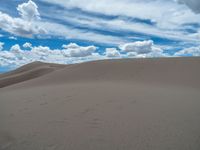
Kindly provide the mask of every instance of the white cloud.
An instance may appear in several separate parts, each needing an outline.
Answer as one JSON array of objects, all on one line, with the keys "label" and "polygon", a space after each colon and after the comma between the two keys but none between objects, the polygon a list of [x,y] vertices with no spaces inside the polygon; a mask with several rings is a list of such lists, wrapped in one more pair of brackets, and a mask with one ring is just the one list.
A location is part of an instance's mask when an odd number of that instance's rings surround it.
[{"label": "white cloud", "polygon": [[106,48],[105,56],[106,55],[108,57],[120,57],[121,55],[119,51],[115,48]]},{"label": "white cloud", "polygon": [[13,34],[25,37],[32,37],[33,35],[40,34],[44,34],[45,32],[46,31],[35,24],[30,22],[28,22],[20,18],[13,18],[10,16],[1,12],[0,13],[0,28],[2,28],[4,30]]},{"label": "white cloud", "polygon": [[0,67],[12,67],[10,68],[15,67],[13,68],[17,67],[21,66],[21,65],[29,63],[28,61],[24,61],[24,58],[22,56],[23,51],[21,50],[19,45],[17,44],[15,45],[13,45],[10,50],[11,51],[3,50],[5,51],[0,51]]},{"label": "white cloud", "polygon": [[17,38],[13,36],[10,36],[9,39],[13,40],[17,40]]},{"label": "white cloud", "polygon": [[17,59],[19,60],[23,60],[24,58],[23,54],[24,52],[20,47],[18,44],[16,44],[12,46],[10,50],[12,54],[14,54]]},{"label": "white cloud", "polygon": [[152,50],[152,52],[148,53],[147,53],[145,57],[149,58],[148,57],[154,58],[152,57],[169,57],[170,55],[166,53],[163,52],[163,50],[157,47],[153,47]]},{"label": "white cloud", "polygon": [[9,66],[14,65],[16,68],[17,64],[17,60],[16,57],[13,53],[6,51],[0,51],[0,67],[3,66]]},{"label": "white cloud", "polygon": [[[112,48],[106,48],[104,53],[102,54],[101,54],[96,51],[97,49],[98,48],[92,45],[90,46],[79,46],[79,45],[75,43],[71,43],[67,45],[63,45],[63,49],[52,49],[47,46],[34,46],[33,47],[31,43],[24,43],[29,46],[30,50],[25,50],[21,49],[20,45],[16,44],[11,47],[9,51],[0,51],[0,66],[12,66],[16,67],[35,61],[40,61],[54,63],[66,64],[79,63],[87,61],[104,59],[113,58],[136,58],[159,57],[168,57],[171,55],[164,53],[164,51],[156,45],[153,44],[153,41],[137,41],[139,42],[129,43],[120,46],[121,48],[122,49]],[[190,55],[195,56],[200,56],[200,47],[194,47],[187,49],[177,52],[174,56]]]},{"label": "white cloud", "polygon": [[199,46],[197,47],[192,47],[184,49],[175,53],[175,56],[200,56],[200,47]]},{"label": "white cloud", "polygon": [[26,48],[32,48],[32,44],[28,42],[27,42],[23,44],[23,47]]},{"label": "white cloud", "polygon": [[[120,37],[116,37],[111,35],[104,35],[100,33],[96,33],[88,31],[86,31],[74,28],[69,28],[68,26],[64,25],[54,22],[50,22],[41,20],[37,20],[40,16],[38,9],[38,6],[32,1],[30,1],[26,3],[23,3],[17,7],[17,9],[21,16],[20,18],[18,17],[16,18],[9,15],[0,11],[0,28],[3,30],[18,36],[26,37],[31,38],[35,36],[39,37],[37,38],[46,37],[57,36],[66,38],[67,39],[83,39],[85,40],[99,42],[99,43],[116,44],[126,40],[122,40]],[[54,15],[50,12],[46,13],[49,15]]]},{"label": "white cloud", "polygon": [[138,54],[135,52],[128,52],[127,55],[129,57],[136,57]]},{"label": "white cloud", "polygon": [[118,37],[110,35],[104,35],[99,33],[95,33],[88,31],[81,30],[74,28],[69,28],[65,25],[60,24],[56,23],[45,22],[41,22],[37,25],[44,27],[47,32],[49,35],[65,37],[67,39],[78,39],[97,42],[99,43],[114,44],[116,45],[122,42],[128,42],[120,37]]},{"label": "white cloud", "polygon": [[21,15],[23,19],[30,21],[35,20],[40,18],[40,15],[38,11],[38,6],[31,0],[30,0],[26,3],[21,3],[23,4],[18,5],[17,10],[18,10],[20,15]]},{"label": "white cloud", "polygon": [[[124,37],[109,35],[103,33],[93,32],[90,28],[98,30],[112,31],[113,30],[119,32],[130,31],[149,35],[158,36],[164,38],[192,42],[200,41],[200,37],[194,38],[192,37],[192,33],[186,33],[184,30],[183,24],[192,23],[200,22],[200,16],[191,12],[186,6],[177,3],[172,0],[167,1],[163,0],[123,0],[125,1],[117,0],[110,0],[109,2],[106,0],[97,1],[91,0],[75,0],[71,1],[61,0],[43,0],[53,4],[58,4],[67,8],[67,9],[77,7],[84,11],[88,11],[91,13],[99,13],[103,15],[107,15],[120,16],[113,19],[106,19],[95,17],[91,15],[81,15],[75,12],[62,11],[62,15],[60,15],[60,11],[56,9],[52,12],[48,10],[41,9],[41,14],[45,17],[50,18],[51,21],[45,20],[37,20],[40,16],[37,4],[30,0],[29,1],[18,6],[17,8],[22,18],[15,18],[3,13],[2,14],[7,15],[7,19],[1,19],[1,14],[0,15],[0,28],[11,33],[22,36],[28,37],[32,37],[37,34],[40,38],[40,34],[44,36],[61,36],[70,39],[82,39],[101,43],[118,44],[129,42],[129,37],[124,38]],[[134,22],[131,18],[138,18],[142,20],[148,20],[155,23],[154,25],[150,25],[140,22]],[[69,22],[76,25],[72,28],[60,22],[52,21],[54,18],[60,20]],[[89,28],[87,31],[76,28],[76,26]],[[140,37],[133,35],[138,40]],[[9,23],[4,24],[9,19]],[[122,17],[124,16],[131,17],[130,18]],[[7,25],[11,24],[11,26]]]},{"label": "white cloud", "polygon": [[67,45],[62,45],[62,48],[67,49],[75,49],[80,48],[78,47],[80,46],[75,43],[71,43]]},{"label": "white cloud", "polygon": [[54,51],[49,48],[50,47],[44,46],[37,46],[39,47],[34,47],[31,49],[31,53],[40,57],[45,57],[51,54],[54,54]]},{"label": "white cloud", "polygon": [[[3,58],[7,60],[12,60],[16,59],[16,57],[13,53],[6,51],[1,51],[0,54],[0,58]],[[1,61],[0,60],[0,62],[1,62]]]},{"label": "white cloud", "polygon": [[[95,52],[97,48],[98,47],[92,46],[80,46],[74,43],[72,43],[68,45],[63,46],[66,48],[62,49],[51,49],[47,46],[33,46],[29,47],[32,49],[28,50],[22,50],[20,46],[21,45],[16,44],[11,47],[9,51],[0,51],[0,66],[19,66],[35,61],[40,61],[54,63],[67,64],[76,63],[93,60],[96,60],[104,58],[104,56],[102,56]],[[28,46],[32,45],[33,44],[29,43]]]},{"label": "white cloud", "polygon": [[74,43],[70,43],[69,45],[64,45],[61,47],[65,48],[64,52],[67,56],[72,57],[84,57],[92,55],[96,50],[98,48],[92,45],[92,46],[83,47],[78,45]]},{"label": "white cloud", "polygon": [[119,46],[120,49],[124,52],[135,52],[139,54],[143,54],[151,52],[153,48],[153,41],[149,40],[150,41],[139,41],[131,43],[127,43]]},{"label": "white cloud", "polygon": [[0,42],[0,51],[4,49],[3,48],[4,43],[2,42]]},{"label": "white cloud", "polygon": [[23,51],[21,49],[19,45],[20,44],[16,44],[12,46],[10,50],[11,50],[11,52],[15,53],[19,53]]},{"label": "white cloud", "polygon": [[[118,16],[127,16],[133,18],[148,19],[153,22],[158,23],[152,28],[156,28],[157,30],[164,31],[170,31],[171,29],[176,30],[176,32],[180,34],[181,33],[179,29],[180,29],[182,24],[192,22],[197,22],[197,20],[200,20],[200,17],[191,12],[188,8],[175,2],[175,0],[136,0],[109,0],[109,2],[106,0],[97,1],[91,0],[75,0],[71,1],[61,0],[44,0],[50,3],[54,3],[58,4],[67,8],[80,8],[81,10],[88,11],[91,13],[98,13],[108,15]],[[117,20],[118,22],[122,19],[119,17]],[[126,21],[127,23],[131,20],[127,19]],[[68,15],[64,13],[65,14],[63,18]],[[95,21],[91,20],[91,24]],[[78,19],[81,21],[84,19]],[[101,22],[101,19],[97,20]],[[155,34],[152,31],[151,34]],[[187,0],[190,1],[195,1],[193,0]],[[102,24],[103,28],[104,24]],[[163,36],[165,35],[167,34],[163,34]],[[200,0],[195,0],[198,1]]]},{"label": "white cloud", "polygon": [[[24,3],[18,6],[18,8],[17,8],[19,12],[22,16],[24,18],[15,18],[10,16],[10,15],[3,13],[0,10],[0,28],[3,30],[16,35],[26,37],[33,37],[33,35],[41,34],[45,34],[46,32],[44,29],[38,26],[36,21],[34,19],[38,18],[39,17],[39,13],[37,13],[37,5],[31,1],[27,2],[29,3]],[[28,18],[30,19],[27,19]]]},{"label": "white cloud", "polygon": [[[79,26],[85,26],[88,28],[94,28],[99,30],[112,31],[112,30],[117,31],[122,33],[125,31],[135,32],[151,36],[156,36],[169,39],[185,41],[199,41],[200,37],[194,38],[184,32],[184,27],[182,27],[182,24],[187,23],[191,21],[194,22],[199,19],[195,18],[197,17],[191,16],[191,11],[187,12],[183,11],[179,13],[179,17],[178,14],[175,12],[169,12],[165,14],[172,14],[174,13],[174,16],[169,19],[171,20],[170,24],[165,21],[159,22],[154,26],[142,23],[135,22],[128,19],[123,19],[123,17],[119,17],[115,19],[107,20],[86,16],[82,17],[81,19],[79,15],[71,17],[70,15],[66,14],[62,16],[54,16],[66,21],[70,22]],[[108,41],[108,42],[112,43],[116,37],[110,35],[110,39],[106,38],[105,34],[104,37],[93,33],[93,35],[90,39],[90,36],[84,36],[84,31],[80,37],[85,37],[89,40],[93,39],[97,41],[98,37],[102,38],[97,42],[101,41],[100,40],[104,42]],[[142,36],[138,36],[134,35],[133,34],[132,39],[144,39],[144,37]],[[118,44],[124,42],[125,38],[123,37],[119,37],[118,40]],[[72,31],[67,31],[68,34],[71,35],[73,34]],[[194,18],[196,19],[189,20],[190,17]],[[62,29],[62,31],[66,31],[66,27],[65,29]],[[61,28],[55,27],[53,28],[59,29]],[[178,18],[181,18],[181,21],[178,20]],[[77,32],[76,36],[79,35]],[[63,33],[61,31],[60,35]],[[58,33],[58,30],[55,31]],[[53,15],[55,14],[50,14]]]},{"label": "white cloud", "polygon": [[190,8],[196,13],[200,13],[200,1],[198,0],[178,0],[178,2],[185,4]]},{"label": "white cloud", "polygon": [[162,49],[157,46],[155,46],[153,41],[149,40],[150,41],[139,41],[131,43],[127,43],[119,46],[119,47],[123,53],[124,51],[128,57],[147,58],[145,57],[167,57],[168,55],[169,54],[165,54]]}]

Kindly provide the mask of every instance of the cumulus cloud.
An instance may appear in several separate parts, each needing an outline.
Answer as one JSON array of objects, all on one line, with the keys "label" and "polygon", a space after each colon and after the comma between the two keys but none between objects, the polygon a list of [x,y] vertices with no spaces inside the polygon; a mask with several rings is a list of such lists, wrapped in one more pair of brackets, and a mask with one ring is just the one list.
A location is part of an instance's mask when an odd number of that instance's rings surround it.
[{"label": "cumulus cloud", "polygon": [[[138,57],[138,54],[135,52],[128,52],[126,55],[129,57]],[[143,54],[142,58],[144,56]],[[141,58],[141,55],[140,56]]]},{"label": "cumulus cloud", "polygon": [[[34,61],[40,61],[54,63],[67,64],[78,63],[87,61],[104,59],[113,58],[135,58],[158,57],[167,57],[168,55],[163,52],[163,50],[158,47],[157,47],[150,41],[145,41],[141,42],[140,40],[139,48],[141,48],[143,52],[141,52],[137,49],[138,47],[138,42],[134,42],[136,46],[136,50],[133,43],[128,43],[120,46],[121,48],[122,49],[112,48],[106,48],[104,53],[101,54],[96,51],[97,47],[92,45],[90,46],[81,46],[75,43],[71,43],[67,45],[63,45],[61,49],[51,49],[50,47],[46,46],[34,46],[33,47],[31,43],[25,43],[21,48],[19,44],[17,44],[13,45],[10,49],[9,51],[3,50],[5,51],[0,51],[0,66],[13,66],[17,67]],[[198,52],[200,51],[199,49],[195,49],[197,50],[185,51],[183,52],[185,53],[192,53],[195,55],[200,55]],[[146,50],[146,48],[144,48],[140,45],[142,45],[145,47],[149,47],[150,49],[151,50]],[[30,48],[29,50],[25,50],[22,48]],[[131,48],[127,45],[131,45],[132,50],[128,48]],[[183,53],[182,51],[180,54]],[[150,44],[147,43],[152,43]]]},{"label": "cumulus cloud", "polygon": [[139,41],[131,43],[127,43],[119,46],[120,49],[124,52],[134,52],[139,54],[143,54],[151,52],[153,47],[153,41],[149,40],[150,41]]},{"label": "cumulus cloud", "polygon": [[23,3],[19,5],[18,4],[17,10],[18,10],[20,15],[21,15],[23,19],[30,21],[37,19],[41,18],[40,17],[40,15],[38,11],[38,6],[31,0],[30,0],[26,3]]},{"label": "cumulus cloud", "polygon": [[41,34],[45,34],[47,32],[42,28],[40,27],[33,21],[40,16],[37,10],[37,5],[31,1],[27,2],[29,3],[24,3],[18,6],[18,8],[17,8],[22,18],[18,18],[12,17],[10,15],[3,13],[0,10],[0,28],[3,30],[13,34],[25,37],[33,37],[33,35]]},{"label": "cumulus cloud", "polygon": [[24,58],[24,54],[23,56],[24,51],[22,50],[18,44],[16,44],[12,46],[10,50],[13,55],[15,55],[15,57],[19,60],[23,60]]},{"label": "cumulus cloud", "polygon": [[4,43],[2,42],[0,42],[0,51],[4,49],[3,48]]},{"label": "cumulus cloud", "polygon": [[175,56],[200,56],[200,47],[189,47],[191,48],[187,48],[182,50],[175,53]]},{"label": "cumulus cloud", "polygon": [[119,51],[115,48],[106,48],[105,56],[106,55],[108,57],[120,57],[121,55]]},{"label": "cumulus cloud", "polygon": [[[10,49],[11,55],[12,53],[15,57],[15,59],[19,61],[24,60],[24,56],[23,55],[24,51],[22,50],[18,44],[13,45]],[[18,63],[18,62],[17,61],[17,63]]]},{"label": "cumulus cloud", "polygon": [[32,48],[32,44],[28,42],[27,42],[23,44],[23,47],[26,48]]},{"label": "cumulus cloud", "polygon": [[19,53],[23,52],[20,47],[19,44],[16,44],[12,46],[10,50],[11,50],[11,52],[15,53]]},{"label": "cumulus cloud", "polygon": [[39,61],[55,63],[67,64],[76,63],[92,60],[97,60],[104,57],[95,52],[97,48],[98,47],[92,46],[80,46],[74,43],[70,43],[69,45],[63,45],[64,49],[52,49],[47,46],[34,46],[33,47],[31,43],[25,43],[22,48],[30,48],[30,50],[24,50],[19,46],[21,45],[17,44],[13,45],[10,49],[10,51],[0,51],[0,66],[19,66],[35,61]]},{"label": "cumulus cloud", "polygon": [[135,58],[148,58],[163,57],[168,57],[171,55],[158,51],[154,51],[149,53],[143,54],[139,54],[135,52],[130,52],[126,54],[128,56],[126,57]]},{"label": "cumulus cloud", "polygon": [[63,45],[61,46],[65,49],[73,49],[80,48],[78,47],[80,46],[75,43],[71,43],[67,45]]},{"label": "cumulus cloud", "polygon": [[74,43],[70,43],[69,45],[64,45],[61,47],[65,48],[64,52],[67,56],[72,57],[84,57],[92,55],[92,52],[93,54],[96,50],[98,48],[92,45],[92,46],[83,47],[78,45]]},{"label": "cumulus cloud", "polygon": [[196,13],[200,13],[200,0],[177,0],[178,2],[186,5]]},{"label": "cumulus cloud", "polygon": [[120,48],[122,52],[127,53],[127,56],[130,57],[137,57],[141,58],[150,57],[164,57],[168,56],[168,55],[164,53],[162,49],[154,45],[154,42],[150,40],[146,41],[139,41],[131,43],[127,43],[119,46],[119,48]]}]

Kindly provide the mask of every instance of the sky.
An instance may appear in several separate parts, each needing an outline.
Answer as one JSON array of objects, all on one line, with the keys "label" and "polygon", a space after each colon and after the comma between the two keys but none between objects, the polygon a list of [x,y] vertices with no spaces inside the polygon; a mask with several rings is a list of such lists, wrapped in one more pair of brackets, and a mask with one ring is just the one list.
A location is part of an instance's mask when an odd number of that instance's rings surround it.
[{"label": "sky", "polygon": [[134,58],[167,57],[200,56],[200,0],[108,0],[26,0],[0,0],[0,72],[5,72],[35,61],[65,64],[81,63],[81,62],[105,59]]}]

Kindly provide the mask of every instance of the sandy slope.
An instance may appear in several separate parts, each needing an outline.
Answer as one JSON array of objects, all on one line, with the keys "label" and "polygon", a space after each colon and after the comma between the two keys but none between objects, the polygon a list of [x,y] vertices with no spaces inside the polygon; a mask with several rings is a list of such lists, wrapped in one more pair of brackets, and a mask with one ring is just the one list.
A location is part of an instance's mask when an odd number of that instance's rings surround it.
[{"label": "sandy slope", "polygon": [[14,84],[18,83],[32,79],[39,77],[40,77],[54,71],[62,68],[65,67],[64,65],[52,64],[43,63],[39,62],[36,62],[29,64],[21,67],[21,68],[18,69],[4,74],[0,74],[0,88]]},{"label": "sandy slope", "polygon": [[37,63],[30,64],[10,73],[0,75],[0,94],[0,150],[96,150],[190,150],[200,150],[200,111],[200,58],[164,58],[162,59],[141,59],[111,60],[92,62],[65,66],[61,65]]}]

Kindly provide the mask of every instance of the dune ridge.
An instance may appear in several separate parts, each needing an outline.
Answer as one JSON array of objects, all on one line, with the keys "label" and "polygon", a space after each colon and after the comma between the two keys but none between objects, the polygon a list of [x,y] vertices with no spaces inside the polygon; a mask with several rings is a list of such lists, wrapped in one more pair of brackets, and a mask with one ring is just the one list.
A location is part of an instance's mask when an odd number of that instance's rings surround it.
[{"label": "dune ridge", "polygon": [[64,67],[64,65],[55,64],[51,64],[39,62],[34,62],[30,64],[28,64],[19,68],[15,70],[4,74],[0,74],[0,88],[2,88],[10,85],[15,84],[29,80],[39,77],[40,77],[54,71],[58,69],[60,69]]},{"label": "dune ridge", "polygon": [[37,80],[31,81],[30,84],[31,85],[51,84],[51,83],[56,84],[72,82],[89,82],[98,80],[120,82],[118,81],[127,82],[142,82],[151,84],[152,83],[161,83],[167,84],[182,85],[194,87],[200,87],[200,80],[198,80],[200,73],[198,68],[200,63],[200,58],[159,58],[157,59],[135,59],[113,60],[108,60],[88,62],[79,64],[69,65],[64,65],[36,62],[26,65],[14,71],[10,72],[6,74],[0,75],[0,88],[8,86],[14,84],[30,80],[31,79],[37,78]]}]

